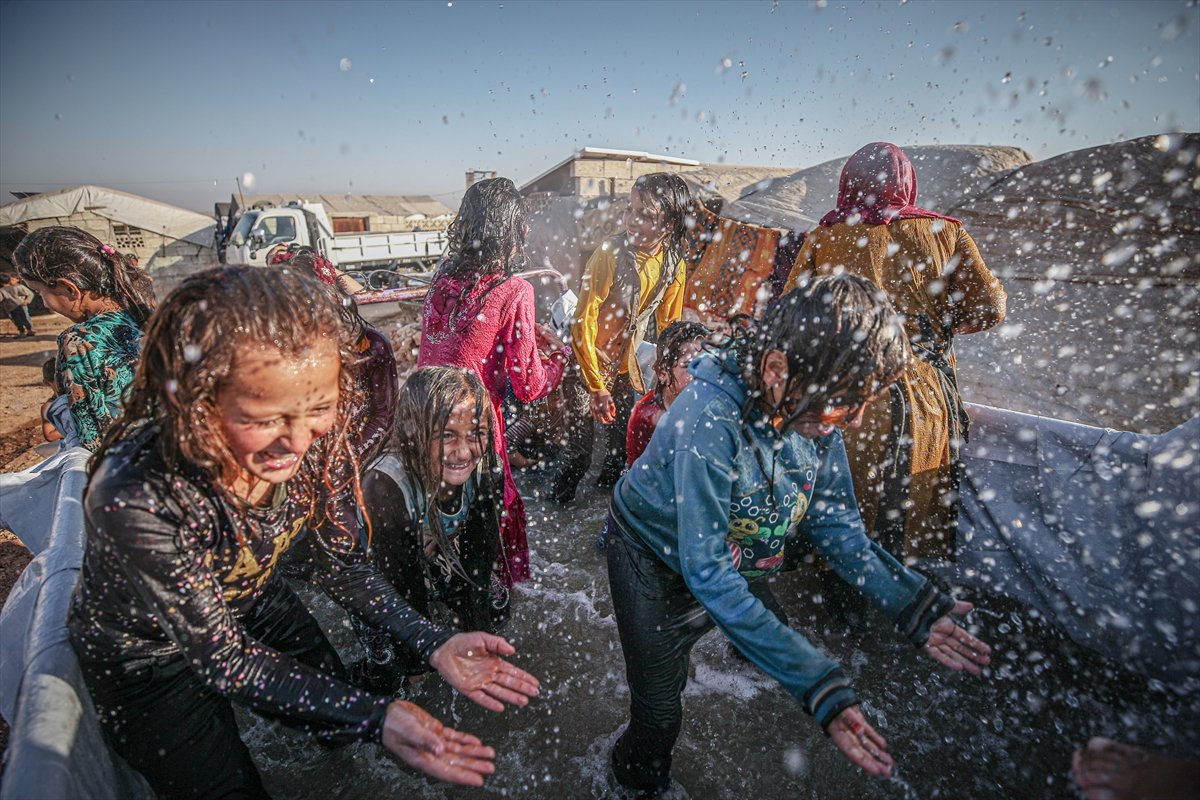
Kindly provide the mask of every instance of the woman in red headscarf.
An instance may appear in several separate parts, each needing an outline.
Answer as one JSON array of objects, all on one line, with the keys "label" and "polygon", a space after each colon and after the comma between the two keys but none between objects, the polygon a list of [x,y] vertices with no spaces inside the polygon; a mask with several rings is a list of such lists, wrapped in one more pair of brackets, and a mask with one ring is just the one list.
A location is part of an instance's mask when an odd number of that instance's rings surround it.
[{"label": "woman in red headscarf", "polygon": [[853,154],[842,169],[836,206],[807,236],[785,288],[819,275],[844,271],[870,279],[885,291],[895,308],[902,314],[917,358],[904,378],[886,395],[867,407],[862,426],[844,433],[856,493],[865,525],[887,550],[898,556],[954,558],[957,521],[958,446],[965,438],[968,421],[958,393],[953,346],[954,335],[984,331],[1004,320],[1007,297],[1002,285],[986,266],[974,242],[959,220],[917,206],[917,179],[911,162],[899,146],[876,141]]}]

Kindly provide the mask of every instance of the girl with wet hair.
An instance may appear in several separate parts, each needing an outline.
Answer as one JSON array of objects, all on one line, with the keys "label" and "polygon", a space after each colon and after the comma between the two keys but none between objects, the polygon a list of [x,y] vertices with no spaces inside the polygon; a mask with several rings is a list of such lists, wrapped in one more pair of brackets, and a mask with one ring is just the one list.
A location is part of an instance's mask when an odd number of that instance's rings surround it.
[{"label": "girl with wet hair", "polygon": [[[400,393],[392,439],[383,455],[368,467],[363,482],[365,502],[374,526],[373,552],[383,574],[416,611],[427,617],[445,607],[450,627],[461,630],[495,630],[499,618],[491,602],[490,579],[498,544],[504,477],[492,443],[492,408],[486,389],[474,373],[458,367],[423,367],[411,373]],[[406,673],[427,671],[428,667],[400,657],[389,670],[376,662],[372,677],[378,681],[390,674],[392,681]]]},{"label": "girl with wet hair", "polygon": [[536,679],[500,658],[515,651],[504,639],[480,632],[457,634],[434,625],[411,608],[366,557],[359,540],[371,541],[370,519],[359,520],[362,443],[355,436],[350,410],[361,404],[354,378],[359,336],[335,291],[294,270],[229,267],[192,275],[167,297],[151,321],[125,415],[110,429],[95,459],[85,499],[86,550],[68,621],[69,635],[109,744],[148,779],[157,794],[170,797],[267,796],[247,749],[240,739],[232,708],[235,702],[313,734],[325,742],[378,741],[418,771],[452,782],[478,786],[493,769],[494,753],[473,737],[443,726],[417,706],[356,688],[345,681],[338,656],[278,569],[280,559],[307,528],[317,564],[314,577],[327,593],[426,661],[457,689],[490,710],[502,710],[504,702],[524,705],[537,688]]},{"label": "girl with wet hair", "polygon": [[69,405],[81,445],[95,451],[105,431],[121,413],[122,397],[133,378],[141,346],[142,330],[155,304],[150,278],[125,256],[87,232],[74,227],[52,226],[38,229],[21,240],[12,258],[24,282],[41,296],[46,307],[74,323],[59,334],[56,366],[58,390],[69,398]]},{"label": "girl with wet hair", "polygon": [[705,341],[712,335],[711,330],[701,323],[688,321],[677,321],[670,324],[662,334],[659,341],[654,368],[656,379],[655,387],[641,398],[631,411],[626,443],[627,465],[631,467],[644,450],[663,414],[692,379],[687,367],[701,352]]},{"label": "girl with wet hair", "polygon": [[508,588],[530,577],[525,508],[511,473],[501,406],[510,387],[517,400],[528,403],[546,396],[559,385],[569,353],[549,329],[536,323],[533,285],[513,273],[524,263],[523,247],[528,230],[525,201],[507,177],[479,181],[467,190],[457,215],[448,230],[449,250],[436,272],[424,304],[418,367],[440,365],[464,367],[479,376],[488,392],[493,409],[493,447],[504,474],[504,496],[501,520],[501,545],[497,559],[496,601],[501,604]]},{"label": "girl with wet hair", "polygon": [[956,601],[881,550],[865,536],[850,484],[840,427],[856,425],[864,406],[902,373],[912,357],[906,337],[879,291],[864,279],[823,277],[772,302],[761,321],[737,330],[728,347],[699,356],[689,368],[694,379],[665,413],[643,455],[616,485],[608,519],[609,580],[631,695],[631,720],[612,752],[616,780],[635,790],[660,791],[670,783],[671,752],[682,723],[681,697],[687,681],[689,652],[697,640],[716,625],[745,657],[775,679],[820,723],[844,756],[873,775],[889,776],[893,765],[884,740],[866,721],[850,681],[839,665],[781,620],[755,589],[783,563],[785,540],[801,536],[847,581],[869,597],[913,644],[945,666],[978,674],[991,649],[955,623],[949,614],[967,614],[972,605]]},{"label": "girl with wet hair", "polygon": [[683,252],[684,235],[695,220],[690,191],[681,176],[671,173],[655,173],[639,177],[632,188],[624,217],[625,232],[603,243],[590,257],[585,270],[570,334],[579,369],[572,374],[568,403],[574,412],[568,457],[555,479],[550,498],[563,504],[574,499],[578,484],[592,463],[593,419],[607,427],[606,457],[597,483],[603,487],[612,486],[625,467],[628,420],[636,398],[646,390],[635,357],[642,341],[656,341],[661,331],[681,317],[686,279]]},{"label": "girl with wet hair", "polygon": [[273,266],[287,264],[299,269],[308,270],[318,281],[336,287],[347,295],[354,295],[365,288],[358,281],[337,269],[329,260],[310,246],[292,245],[277,245],[267,255],[266,264]]}]

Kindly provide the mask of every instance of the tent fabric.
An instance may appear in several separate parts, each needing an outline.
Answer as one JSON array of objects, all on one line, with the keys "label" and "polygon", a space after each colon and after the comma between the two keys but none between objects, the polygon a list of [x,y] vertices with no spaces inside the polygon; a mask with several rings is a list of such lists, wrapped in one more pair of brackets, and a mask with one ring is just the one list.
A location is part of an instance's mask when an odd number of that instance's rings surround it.
[{"label": "tent fabric", "polygon": [[85,185],[58,191],[43,193],[0,206],[0,227],[16,225],[33,220],[64,219],[78,213],[90,213],[112,221],[205,247],[213,247],[215,224],[211,218],[195,212],[138,196],[98,186]]},{"label": "tent fabric", "polygon": [[1200,476],[1200,416],[1160,436],[1098,428],[983,406],[967,404],[973,421],[970,442],[964,450],[966,474],[961,486],[962,504],[956,561],[921,561],[917,565],[969,590],[1008,596],[1034,608],[1079,644],[1185,692],[1200,689]]},{"label": "tent fabric", "polygon": [[0,524],[14,532],[35,555],[13,588],[0,615],[0,639],[6,643],[0,651],[0,711],[11,727],[6,766],[0,788],[0,800],[36,797],[75,798],[150,798],[154,796],[141,776],[107,748],[66,631],[66,616],[82,561],[84,534],[82,500],[90,451],[80,447],[66,448],[28,471],[0,475]]},{"label": "tent fabric", "polygon": [[688,266],[685,307],[695,312],[701,321],[709,325],[719,324],[736,314],[753,314],[759,299],[759,290],[772,274],[781,231],[718,217],[702,206],[697,213],[710,219],[700,221],[699,227],[712,227],[711,240],[704,249],[698,264]]}]

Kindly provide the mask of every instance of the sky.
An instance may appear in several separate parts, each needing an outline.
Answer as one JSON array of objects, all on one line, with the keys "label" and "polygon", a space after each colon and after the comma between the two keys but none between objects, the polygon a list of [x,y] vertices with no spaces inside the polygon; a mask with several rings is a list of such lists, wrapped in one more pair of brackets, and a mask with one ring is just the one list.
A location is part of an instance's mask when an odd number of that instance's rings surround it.
[{"label": "sky", "polygon": [[1150,2],[825,2],[512,2],[169,2],[137,3],[0,0],[0,202],[12,201],[10,192],[51,190],[90,182],[205,212],[237,190],[272,193],[431,194],[455,208],[469,169],[495,170],[523,185],[584,146],[637,150],[720,163],[802,168],[847,155],[871,140],[901,144],[991,144],[1023,147],[1036,158],[1162,132],[1200,131],[1200,11],[1195,0]]}]

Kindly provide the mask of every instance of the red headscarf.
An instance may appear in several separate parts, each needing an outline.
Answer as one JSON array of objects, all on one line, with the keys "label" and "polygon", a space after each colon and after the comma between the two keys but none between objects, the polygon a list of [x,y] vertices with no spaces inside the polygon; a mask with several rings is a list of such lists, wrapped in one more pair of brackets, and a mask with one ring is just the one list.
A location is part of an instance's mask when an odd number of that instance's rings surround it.
[{"label": "red headscarf", "polygon": [[308,267],[318,280],[326,284],[336,286],[338,273],[329,260],[307,247],[295,249],[288,247],[268,255],[269,265],[289,264],[294,262],[298,266]]},{"label": "red headscarf", "polygon": [[863,147],[848,159],[841,172],[836,208],[825,215],[819,222],[819,226],[830,227],[857,214],[865,224],[888,224],[896,219],[921,218],[941,219],[957,223],[959,220],[916,206],[917,192],[917,177],[909,159],[900,147],[887,142],[874,142]]}]

